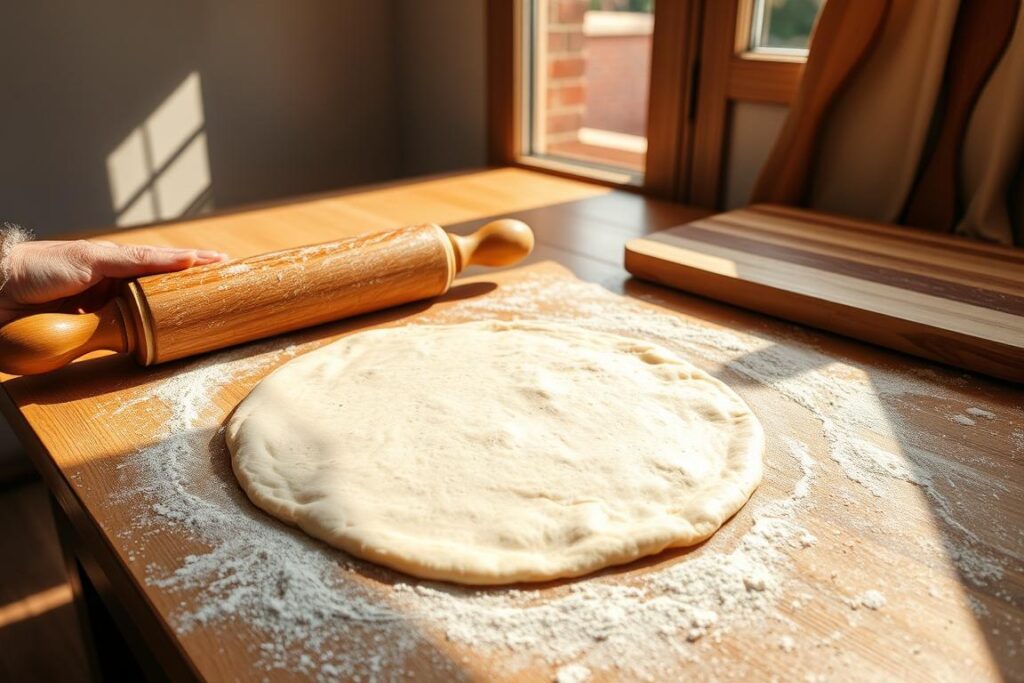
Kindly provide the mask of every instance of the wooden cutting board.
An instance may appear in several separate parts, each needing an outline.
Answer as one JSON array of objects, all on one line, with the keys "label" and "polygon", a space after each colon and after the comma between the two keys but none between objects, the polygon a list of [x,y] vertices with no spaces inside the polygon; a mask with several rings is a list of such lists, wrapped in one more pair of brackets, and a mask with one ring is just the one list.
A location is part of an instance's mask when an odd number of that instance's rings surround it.
[{"label": "wooden cutting board", "polygon": [[627,242],[624,267],[633,275],[762,312],[959,367],[1018,382],[1024,382],[1024,250],[972,242],[957,238],[775,205],[758,205],[705,218]]}]

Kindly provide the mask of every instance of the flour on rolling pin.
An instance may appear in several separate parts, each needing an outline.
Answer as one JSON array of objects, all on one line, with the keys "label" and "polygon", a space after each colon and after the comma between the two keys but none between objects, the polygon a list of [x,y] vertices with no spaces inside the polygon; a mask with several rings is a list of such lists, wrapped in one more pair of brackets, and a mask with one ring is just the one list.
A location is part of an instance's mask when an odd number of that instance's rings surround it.
[{"label": "flour on rolling pin", "polygon": [[55,370],[92,351],[105,350],[132,354],[141,365],[162,363],[348,317],[446,294],[456,274],[471,265],[500,266],[517,263],[532,251],[534,240],[531,228],[513,218],[491,221],[467,237],[447,233],[437,224],[423,224],[316,245],[258,255],[237,262],[213,264],[123,281],[120,293],[98,311],[80,314],[44,313],[25,316],[0,326],[0,371],[12,374],[35,374]]},{"label": "flour on rolling pin", "polygon": [[[757,628],[784,655],[817,647],[826,656],[846,634],[845,628],[811,643],[793,638],[787,616],[826,600],[850,614],[850,627],[900,608],[902,587],[867,583],[872,580],[858,565],[833,578],[835,595],[815,594],[794,569],[795,555],[847,541],[808,532],[802,514],[812,506],[843,505],[821,481],[832,469],[856,483],[852,493],[877,503],[849,522],[868,533],[901,537],[897,494],[914,488],[925,492],[952,531],[960,571],[978,584],[1000,580],[1004,568],[984,551],[986,543],[1008,546],[1016,541],[982,510],[970,526],[962,519],[958,496],[972,496],[970,475],[953,468],[943,474],[956,488],[934,481],[916,466],[912,453],[891,452],[884,439],[868,441],[864,431],[884,436],[899,428],[897,410],[913,397],[926,396],[964,412],[968,407],[936,377],[898,376],[823,355],[797,330],[785,338],[760,337],[682,320],[610,294],[596,286],[539,276],[534,281],[504,286],[487,295],[417,316],[416,323],[441,323],[483,318],[570,319],[582,327],[651,339],[677,351],[714,374],[734,372],[758,385],[768,385],[808,411],[824,433],[829,460],[818,460],[787,424],[769,420],[775,392],[748,392],[747,398],[769,432],[769,464],[784,480],[782,497],[756,492],[749,519],[735,520],[703,547],[679,560],[622,575],[598,576],[547,589],[481,590],[416,581],[351,559],[311,541],[254,511],[235,487],[223,485],[228,459],[216,432],[223,418],[212,403],[219,387],[235,381],[248,385],[299,350],[277,350],[273,343],[213,355],[183,367],[174,378],[156,385],[146,405],[167,421],[164,438],[126,461],[124,482],[151,501],[151,516],[138,522],[142,530],[178,529],[211,548],[176,567],[149,567],[149,581],[165,589],[192,596],[174,616],[179,631],[218,627],[238,618],[262,635],[252,653],[257,667],[319,674],[327,678],[404,678],[409,656],[430,664],[439,679],[460,669],[429,646],[428,639],[439,637],[486,655],[495,677],[508,677],[538,662],[557,668],[565,681],[603,672],[612,677],[671,676],[681,663],[693,677],[714,677],[720,640]],[[144,563],[150,535],[140,533],[126,552]],[[946,548],[917,546],[917,538],[904,541],[942,566]],[[357,571],[394,586],[386,591],[357,578]],[[729,674],[743,676],[742,662],[736,661]],[[971,528],[985,529],[983,540]]]}]

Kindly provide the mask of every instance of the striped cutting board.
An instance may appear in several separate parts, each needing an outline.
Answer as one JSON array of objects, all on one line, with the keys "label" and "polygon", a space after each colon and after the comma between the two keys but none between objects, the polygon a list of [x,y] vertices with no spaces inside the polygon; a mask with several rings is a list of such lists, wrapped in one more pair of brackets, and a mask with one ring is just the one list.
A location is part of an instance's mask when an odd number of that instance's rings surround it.
[{"label": "striped cutting board", "polygon": [[758,205],[702,219],[627,242],[625,268],[637,276],[723,301],[945,363],[1024,383],[1024,250],[988,245],[902,227],[882,225],[776,205]]}]

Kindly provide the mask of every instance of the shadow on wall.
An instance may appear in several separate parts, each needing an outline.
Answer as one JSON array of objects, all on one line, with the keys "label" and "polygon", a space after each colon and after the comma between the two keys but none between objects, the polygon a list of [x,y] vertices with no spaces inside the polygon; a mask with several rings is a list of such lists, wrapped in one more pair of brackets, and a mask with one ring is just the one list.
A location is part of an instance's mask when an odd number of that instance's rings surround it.
[{"label": "shadow on wall", "polygon": [[350,0],[311,0],[297,4],[281,0],[251,0],[245,3],[203,0],[164,3],[111,0],[100,3],[14,2],[0,4],[0,87],[5,103],[0,114],[0,217],[24,223],[44,236],[68,230],[165,218],[201,210],[213,194],[221,207],[393,178],[400,174],[397,80],[395,70],[395,4]]},{"label": "shadow on wall", "polygon": [[212,207],[209,162],[204,125],[200,76],[194,71],[107,157],[106,163],[116,224],[124,226],[198,214]]}]

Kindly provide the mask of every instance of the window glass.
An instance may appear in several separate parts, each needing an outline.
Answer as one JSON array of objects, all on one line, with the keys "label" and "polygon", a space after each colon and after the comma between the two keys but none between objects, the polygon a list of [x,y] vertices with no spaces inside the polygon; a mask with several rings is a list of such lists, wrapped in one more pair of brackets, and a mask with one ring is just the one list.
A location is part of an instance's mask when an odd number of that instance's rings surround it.
[{"label": "window glass", "polygon": [[806,53],[814,24],[825,0],[755,0],[752,21],[750,49],[756,52]]},{"label": "window glass", "polygon": [[530,83],[527,106],[529,115],[528,154],[580,165],[622,171],[626,180],[638,181],[643,173],[647,146],[647,113],[653,27],[653,0],[534,0],[530,5],[532,30],[528,42]]}]

